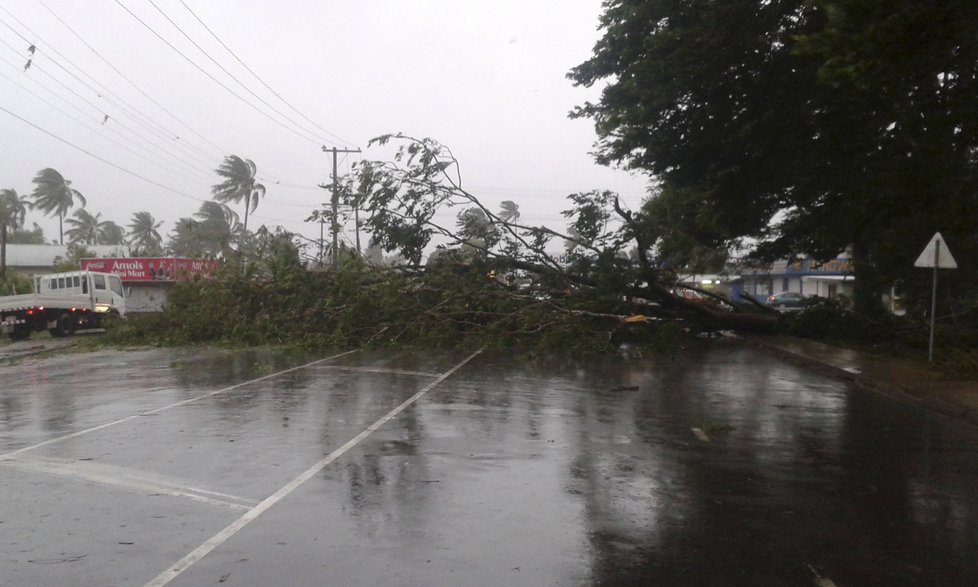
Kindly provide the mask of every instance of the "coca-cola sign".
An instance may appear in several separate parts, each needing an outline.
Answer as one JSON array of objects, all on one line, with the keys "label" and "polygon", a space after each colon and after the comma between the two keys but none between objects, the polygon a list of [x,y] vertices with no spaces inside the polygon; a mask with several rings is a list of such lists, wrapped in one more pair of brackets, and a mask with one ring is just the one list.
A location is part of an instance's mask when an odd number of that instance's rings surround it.
[{"label": "coca-cola sign", "polygon": [[160,257],[142,258],[93,258],[81,260],[81,269],[116,274],[125,282],[173,282],[198,276],[204,277],[210,276],[219,265],[220,261],[184,258]]}]

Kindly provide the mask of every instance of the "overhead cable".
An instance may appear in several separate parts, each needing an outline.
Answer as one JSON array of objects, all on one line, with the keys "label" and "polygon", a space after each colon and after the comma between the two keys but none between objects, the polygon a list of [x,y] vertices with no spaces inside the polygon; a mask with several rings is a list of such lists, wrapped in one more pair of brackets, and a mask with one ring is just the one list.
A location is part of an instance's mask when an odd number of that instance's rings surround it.
[{"label": "overhead cable", "polygon": [[[148,100],[175,121],[181,125],[195,136],[215,149],[220,153],[226,153],[226,149],[214,143],[175,115],[168,109],[157,101],[148,93],[130,79],[103,56],[69,25],[55,12],[45,4],[44,0],[36,0],[46,9],[68,30],[97,57]],[[177,136],[176,139],[184,140]]]},{"label": "overhead cable", "polygon": [[268,90],[293,111],[305,120],[327,135],[346,145],[351,146],[354,144],[331,132],[319,125],[296,108],[270,86],[226,45],[214,32],[183,0],[178,0],[184,7],[213,38],[243,67]]},{"label": "overhead cable", "polygon": [[263,110],[259,108],[229,87],[203,68],[165,38],[134,13],[119,0],[114,0],[114,2],[129,14],[155,36],[179,55],[191,65],[240,101],[271,121],[286,130],[305,140],[317,145],[321,142],[317,138],[306,131],[298,130],[276,119]]},{"label": "overhead cable", "polygon": [[[216,60],[174,21],[152,0],[147,0],[176,30],[196,48],[209,60],[233,80],[242,88],[289,123],[300,129],[303,129],[303,125],[297,122],[282,112],[259,95]],[[325,140],[321,137],[317,137],[317,140]],[[326,139],[325,142],[333,142]]]},{"label": "overhead cable", "polygon": [[14,118],[30,126],[48,136],[101,162],[129,175],[137,178],[157,187],[186,198],[201,202],[206,202],[207,200],[197,197],[191,195],[146,177],[110,161],[83,148],[31,122],[0,105],[0,111],[4,112]]}]

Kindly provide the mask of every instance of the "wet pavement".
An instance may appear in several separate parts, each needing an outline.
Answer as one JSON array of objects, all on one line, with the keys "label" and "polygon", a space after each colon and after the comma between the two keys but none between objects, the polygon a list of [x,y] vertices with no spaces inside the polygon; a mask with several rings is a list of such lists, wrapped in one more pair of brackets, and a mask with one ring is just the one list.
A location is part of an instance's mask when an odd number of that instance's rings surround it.
[{"label": "wet pavement", "polygon": [[510,354],[443,354],[358,352],[330,358],[289,356],[270,351],[154,350],[31,357],[0,368],[0,586],[215,585],[527,585],[753,585],[891,585],[978,585],[978,430],[861,389],[748,345],[729,340],[672,358],[528,361]]},{"label": "wet pavement", "polygon": [[955,372],[947,366],[904,358],[885,356],[838,347],[806,339],[782,336],[755,336],[747,339],[750,343],[771,349],[783,355],[810,365],[824,372],[841,376],[861,388],[886,394],[892,398],[978,425],[978,381]]}]

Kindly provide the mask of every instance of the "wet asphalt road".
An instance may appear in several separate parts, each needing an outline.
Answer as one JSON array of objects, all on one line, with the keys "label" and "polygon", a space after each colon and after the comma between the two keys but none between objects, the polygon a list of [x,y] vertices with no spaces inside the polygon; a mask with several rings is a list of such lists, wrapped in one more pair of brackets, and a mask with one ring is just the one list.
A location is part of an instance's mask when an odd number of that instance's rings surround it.
[{"label": "wet asphalt road", "polygon": [[269,351],[159,350],[60,355],[0,365],[0,586],[214,585],[621,586],[679,585],[958,586],[978,584],[978,432],[816,374],[755,349],[728,342],[671,359],[528,362],[507,354],[441,355],[359,352],[307,364],[323,357],[286,356]]}]

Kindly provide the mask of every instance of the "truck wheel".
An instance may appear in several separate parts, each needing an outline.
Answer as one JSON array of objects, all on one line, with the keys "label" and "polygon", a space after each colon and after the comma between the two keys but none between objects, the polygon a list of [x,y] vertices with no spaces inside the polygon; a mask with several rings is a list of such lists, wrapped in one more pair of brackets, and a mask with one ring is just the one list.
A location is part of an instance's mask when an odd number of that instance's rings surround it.
[{"label": "truck wheel", "polygon": [[64,337],[69,336],[75,332],[75,319],[69,312],[62,312],[58,317],[54,328],[49,329],[50,334],[55,337]]}]

